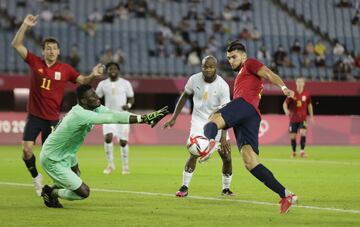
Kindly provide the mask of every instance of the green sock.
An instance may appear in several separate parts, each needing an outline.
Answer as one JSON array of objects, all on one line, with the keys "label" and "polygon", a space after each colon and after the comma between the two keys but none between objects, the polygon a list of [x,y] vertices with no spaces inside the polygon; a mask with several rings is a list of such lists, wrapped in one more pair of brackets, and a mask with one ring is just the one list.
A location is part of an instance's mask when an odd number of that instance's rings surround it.
[{"label": "green sock", "polygon": [[72,201],[73,200],[80,200],[84,199],[84,198],[78,195],[74,192],[70,190],[66,189],[54,189],[52,193],[54,195],[59,198]]}]

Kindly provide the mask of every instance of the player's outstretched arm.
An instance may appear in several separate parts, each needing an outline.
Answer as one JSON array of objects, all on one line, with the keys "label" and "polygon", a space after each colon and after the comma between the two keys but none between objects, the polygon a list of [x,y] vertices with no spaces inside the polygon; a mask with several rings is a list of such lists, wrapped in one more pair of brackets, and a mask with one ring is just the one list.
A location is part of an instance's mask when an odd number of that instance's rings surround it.
[{"label": "player's outstretched arm", "polygon": [[260,69],[257,73],[258,75],[259,76],[270,81],[272,83],[280,87],[284,94],[285,95],[289,97],[294,97],[294,92],[286,87],[286,86],[280,77],[269,69],[269,68],[264,65]]},{"label": "player's outstretched arm", "polygon": [[24,45],[23,43],[25,36],[26,31],[31,27],[35,26],[37,23],[38,15],[36,15],[28,14],[25,18],[23,22],[12,41],[11,45],[23,59],[25,59],[27,55],[27,49]]},{"label": "player's outstretched arm", "polygon": [[105,66],[99,63],[93,68],[91,74],[87,76],[81,75],[78,76],[76,80],[77,83],[81,85],[83,84],[87,84],[91,83],[93,79],[101,77],[105,71]]},{"label": "player's outstretched arm", "polygon": [[141,117],[140,121],[138,120],[137,119],[138,123],[144,123],[149,124],[152,128],[162,119],[169,113],[168,108],[168,106],[166,106],[161,109],[151,113],[145,115],[141,115]]},{"label": "player's outstretched arm", "polygon": [[166,122],[163,126],[163,128],[171,128],[176,122],[176,120],[181,111],[185,104],[187,100],[191,96],[184,91],[181,95],[177,103],[173,114],[170,120]]}]

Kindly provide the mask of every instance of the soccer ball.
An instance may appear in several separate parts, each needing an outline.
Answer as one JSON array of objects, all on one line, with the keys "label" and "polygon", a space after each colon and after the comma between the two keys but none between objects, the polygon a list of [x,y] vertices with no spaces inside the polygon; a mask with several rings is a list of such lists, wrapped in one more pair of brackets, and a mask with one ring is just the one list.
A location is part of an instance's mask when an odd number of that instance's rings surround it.
[{"label": "soccer ball", "polygon": [[205,155],[209,144],[209,140],[206,137],[202,136],[190,136],[187,141],[187,148],[189,152],[193,155],[197,156],[201,156]]}]

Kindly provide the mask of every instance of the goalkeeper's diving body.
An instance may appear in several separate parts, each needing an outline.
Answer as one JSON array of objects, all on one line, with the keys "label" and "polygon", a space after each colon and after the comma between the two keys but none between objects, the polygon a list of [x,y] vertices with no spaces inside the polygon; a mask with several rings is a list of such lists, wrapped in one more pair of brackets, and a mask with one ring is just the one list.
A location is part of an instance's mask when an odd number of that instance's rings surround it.
[{"label": "goalkeeper's diving body", "polygon": [[76,155],[85,138],[92,128],[94,124],[105,124],[109,123],[126,124],[130,124],[143,123],[151,125],[153,127],[164,117],[168,114],[168,106],[147,115],[137,115],[127,112],[121,112],[113,111],[101,105],[100,100],[95,91],[90,85],[80,85],[76,91],[78,104],[71,109],[46,140],[42,148],[40,155],[40,161],[42,167],[54,182],[54,186],[52,187],[45,185],[42,190],[42,196],[47,207],[60,208],[64,207],[59,202],[58,198],[69,200],[81,200],[87,198],[90,193],[90,189],[88,185],[84,183],[80,177],[80,171],[78,167]]}]

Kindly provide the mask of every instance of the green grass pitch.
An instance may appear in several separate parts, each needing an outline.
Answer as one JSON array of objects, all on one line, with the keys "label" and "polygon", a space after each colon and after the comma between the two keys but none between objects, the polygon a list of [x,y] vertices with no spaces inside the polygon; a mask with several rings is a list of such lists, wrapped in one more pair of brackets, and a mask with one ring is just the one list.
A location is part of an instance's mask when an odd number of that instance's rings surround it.
[{"label": "green grass pitch", "polygon": [[[231,188],[237,195],[231,198],[221,197],[221,160],[216,153],[206,164],[198,164],[189,189],[189,198],[178,198],[173,195],[181,185],[183,168],[188,155],[183,146],[130,146],[130,175],[121,175],[120,155],[117,146],[114,153],[117,166],[116,172],[106,176],[102,172],[106,164],[102,146],[83,146],[78,154],[79,163],[83,179],[92,189],[90,197],[82,201],[61,201],[65,209],[50,209],[45,207],[41,197],[37,197],[31,183],[31,179],[21,159],[21,148],[17,146],[1,146],[0,151],[0,226],[148,226],[257,226],[360,226],[360,147],[324,147],[308,146],[309,159],[291,159],[289,147],[261,146],[261,162],[270,169],[281,183],[299,196],[299,204],[291,209],[287,215],[280,215],[278,205],[279,197],[255,179],[244,167],[237,150],[233,146],[233,179]],[[45,177],[46,175],[39,165],[37,160],[38,167]],[[38,158],[39,146],[34,150]],[[51,183],[50,179],[46,176],[45,183]]]}]

